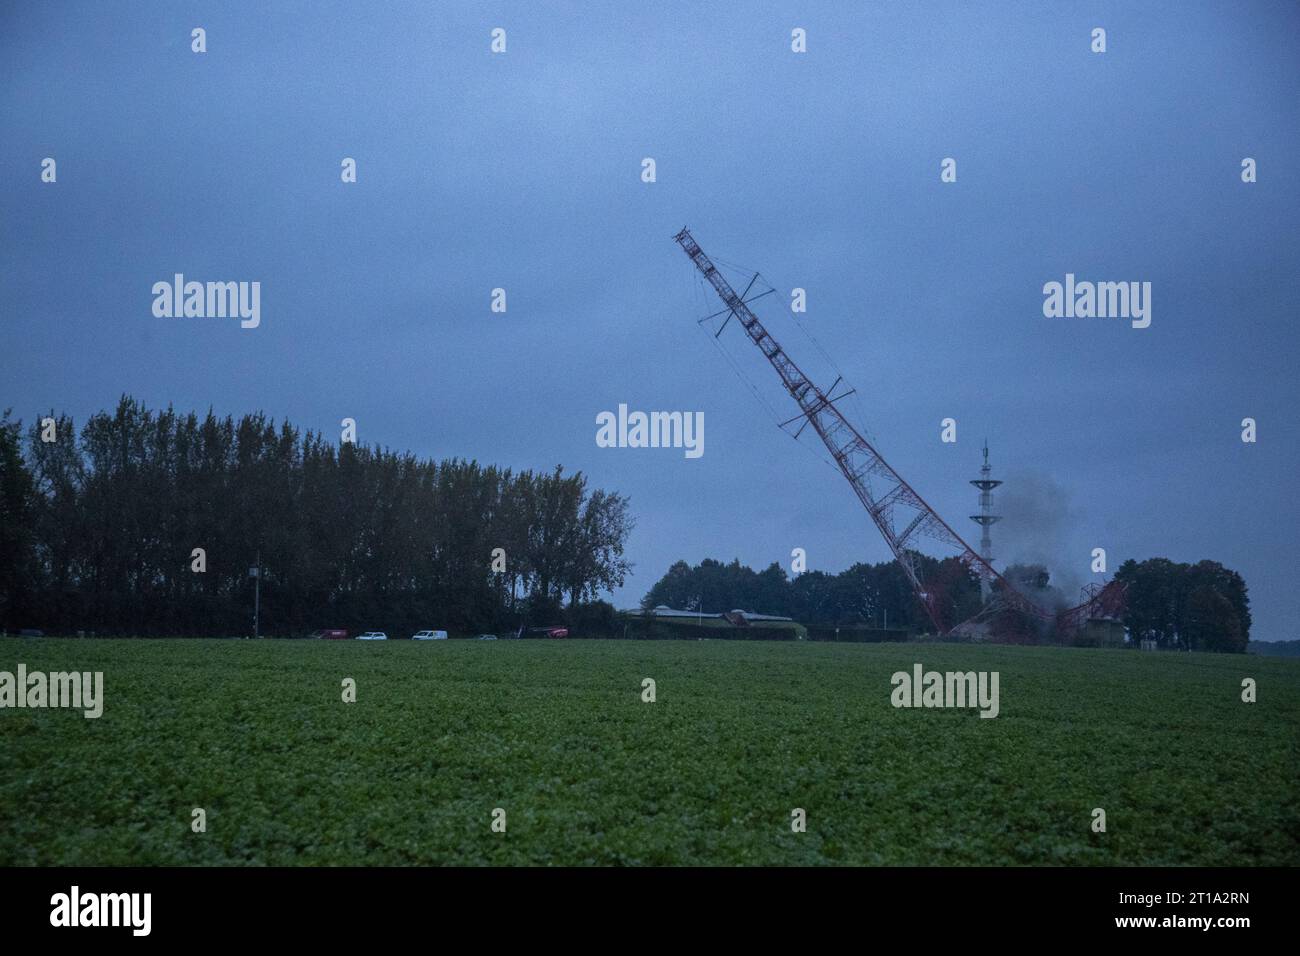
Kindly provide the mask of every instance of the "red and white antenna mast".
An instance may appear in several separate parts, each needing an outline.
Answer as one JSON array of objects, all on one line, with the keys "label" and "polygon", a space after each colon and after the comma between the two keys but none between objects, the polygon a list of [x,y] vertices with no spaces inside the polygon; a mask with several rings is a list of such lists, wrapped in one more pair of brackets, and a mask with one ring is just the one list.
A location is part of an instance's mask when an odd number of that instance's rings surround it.
[{"label": "red and white antenna mast", "polygon": [[[944,606],[944,594],[923,580],[916,545],[921,538],[929,538],[956,550],[960,562],[990,584],[996,580],[1001,586],[993,601],[1000,608],[1012,607],[1042,619],[1050,616],[1007,582],[988,561],[967,544],[883,458],[875,448],[850,424],[835,405],[836,398],[821,391],[796,365],[700,247],[687,228],[673,237],[726,306],[724,324],[734,316],[780,377],[786,390],[799,406],[801,415],[819,436],[907,576],[916,595],[939,634],[947,633],[957,622],[953,620],[955,608]],[[1086,617],[1087,607],[1075,609],[1077,619]],[[995,608],[989,607],[980,612],[980,617]]]},{"label": "red and white antenna mast", "polygon": [[[981,468],[981,477],[970,482],[980,490],[980,514],[970,516],[982,529],[980,548],[980,553],[985,565],[991,566],[992,558],[991,525],[1001,520],[1001,516],[992,513],[992,491],[1003,482],[991,478],[991,468],[988,458],[989,451],[986,438],[983,450],[983,464]],[[988,604],[991,593],[991,578],[981,569],[980,577],[982,602]]]}]

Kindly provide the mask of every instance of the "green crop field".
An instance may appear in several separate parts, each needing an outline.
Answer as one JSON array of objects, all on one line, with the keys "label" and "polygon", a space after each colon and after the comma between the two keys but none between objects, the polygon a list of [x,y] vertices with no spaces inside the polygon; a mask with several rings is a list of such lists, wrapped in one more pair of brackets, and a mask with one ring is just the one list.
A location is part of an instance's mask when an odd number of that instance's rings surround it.
[{"label": "green crop field", "polygon": [[[0,671],[103,671],[105,704],[98,720],[69,709],[0,709],[0,864],[1107,864],[1300,865],[1300,663],[1254,657],[956,645],[825,645],[809,643],[525,641],[376,642],[0,640]],[[894,709],[889,676],[918,662],[928,669],[999,671],[1000,715],[982,720],[973,709]],[[1242,678],[1258,681],[1258,703],[1241,702]],[[791,832],[792,809],[806,810],[807,832]],[[1092,832],[1093,808],[1106,812],[1106,833]],[[343,678],[356,681],[356,702],[342,702]],[[190,829],[195,807],[206,812],[206,833]],[[642,702],[642,680],[656,681],[656,701]],[[491,829],[495,808],[505,810],[506,832]]]}]

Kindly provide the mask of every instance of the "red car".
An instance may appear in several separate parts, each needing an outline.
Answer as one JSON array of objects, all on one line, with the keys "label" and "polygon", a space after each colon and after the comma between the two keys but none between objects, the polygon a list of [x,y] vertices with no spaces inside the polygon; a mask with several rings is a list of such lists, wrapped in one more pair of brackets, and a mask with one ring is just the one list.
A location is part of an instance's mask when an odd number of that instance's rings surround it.
[{"label": "red car", "polygon": [[347,639],[349,635],[347,629],[323,629],[311,635],[315,639],[343,640]]}]

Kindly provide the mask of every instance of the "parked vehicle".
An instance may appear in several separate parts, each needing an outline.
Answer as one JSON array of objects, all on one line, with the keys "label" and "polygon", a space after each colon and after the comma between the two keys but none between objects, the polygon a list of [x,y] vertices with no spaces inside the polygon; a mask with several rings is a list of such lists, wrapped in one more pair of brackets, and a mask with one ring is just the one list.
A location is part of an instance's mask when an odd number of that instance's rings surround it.
[{"label": "parked vehicle", "polygon": [[312,633],[310,637],[314,639],[323,639],[336,640],[347,639],[350,633],[345,629],[323,629]]},{"label": "parked vehicle", "polygon": [[412,636],[411,640],[448,640],[448,633],[444,630],[422,630]]},{"label": "parked vehicle", "polygon": [[498,639],[496,635],[490,634],[482,634],[477,636],[477,640],[485,641],[490,640],[494,641]]},{"label": "parked vehicle", "polygon": [[370,632],[366,632],[358,636],[357,640],[387,640],[387,636],[385,632],[371,631]]}]

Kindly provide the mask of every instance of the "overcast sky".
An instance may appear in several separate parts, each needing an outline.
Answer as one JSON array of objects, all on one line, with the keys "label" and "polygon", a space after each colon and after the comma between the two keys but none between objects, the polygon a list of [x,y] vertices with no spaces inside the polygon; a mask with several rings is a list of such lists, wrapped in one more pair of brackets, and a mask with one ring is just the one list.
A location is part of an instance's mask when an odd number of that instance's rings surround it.
[{"label": "overcast sky", "polygon": [[[340,419],[355,417],[360,442],[522,468],[565,467],[630,496],[637,525],[628,545],[635,572],[615,603],[632,606],[675,559],[737,558],[758,568],[804,547],[810,567],[833,571],[889,553],[842,477],[775,427],[793,406],[733,323],[718,352],[695,320],[711,309],[672,234],[688,224],[707,253],[763,271],[780,292],[764,301],[786,350],[815,377],[837,374],[789,317],[789,289],[807,289],[805,327],[858,391],[846,406],[891,462],[962,534],[977,540],[975,478],[986,435],[1008,515],[994,531],[998,559],[1043,556],[1072,588],[1090,579],[1090,550],[1105,547],[1112,570],[1125,558],[1217,559],[1246,576],[1259,639],[1297,638],[1297,361],[1300,9],[1294,3],[1200,4],[911,4],[171,3],[3,4],[0,19],[0,402],[28,422],[51,406],[83,420],[127,392],[151,405],[238,414],[256,409],[338,437]],[[261,326],[242,330],[235,319],[155,318],[151,287],[179,272],[191,279],[261,282]],[[1072,272],[1081,280],[1151,282],[1151,327],[1116,319],[1045,318],[1042,286]],[[705,412],[705,451],[597,448],[595,416],[618,408]],[[492,288],[507,289],[507,313],[489,311]],[[1242,418],[1258,420],[1258,443],[1241,442]],[[957,419],[958,442],[939,441],[943,418]],[[1258,183],[1241,182],[1242,158],[1258,161]],[[342,158],[356,158],[357,183],[340,182]],[[806,28],[808,53],[791,52],[792,28]],[[57,183],[40,182],[43,158],[57,159]],[[957,159],[957,182],[939,181],[943,158]],[[192,28],[206,29],[207,53],[191,52]],[[1092,28],[1106,28],[1106,53],[1091,52]],[[489,50],[494,27],[506,29],[506,53]],[[641,182],[643,158],[656,160],[657,182]]]}]

